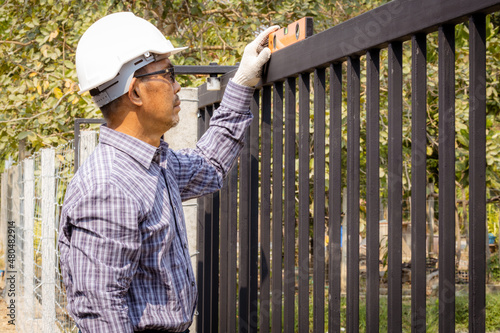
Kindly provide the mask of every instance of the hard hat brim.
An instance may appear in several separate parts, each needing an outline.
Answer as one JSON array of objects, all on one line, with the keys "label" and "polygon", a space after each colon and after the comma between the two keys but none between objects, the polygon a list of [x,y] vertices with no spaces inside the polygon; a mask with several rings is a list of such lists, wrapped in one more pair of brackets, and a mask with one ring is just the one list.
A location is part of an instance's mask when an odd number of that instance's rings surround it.
[{"label": "hard hat brim", "polygon": [[[178,53],[179,53],[188,48],[189,47],[179,47],[177,48],[171,49],[167,52],[166,53],[160,52],[156,52],[153,50],[151,50],[151,54],[152,53],[160,55],[165,55],[169,57]],[[114,76],[107,78],[103,78],[101,83],[98,86],[111,80],[120,72],[118,71]],[[90,90],[92,88],[84,87],[85,88],[80,87],[80,91],[77,93],[80,95]]]}]

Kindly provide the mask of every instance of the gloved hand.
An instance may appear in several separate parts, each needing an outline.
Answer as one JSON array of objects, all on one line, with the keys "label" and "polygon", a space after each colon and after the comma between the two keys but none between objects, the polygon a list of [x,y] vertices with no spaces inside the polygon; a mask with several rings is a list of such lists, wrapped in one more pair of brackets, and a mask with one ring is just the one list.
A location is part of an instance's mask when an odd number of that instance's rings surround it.
[{"label": "gloved hand", "polygon": [[272,51],[267,47],[262,46],[269,34],[279,29],[279,26],[275,25],[268,28],[264,31],[252,42],[246,46],[238,69],[233,78],[232,79],[235,83],[249,87],[253,87],[258,84],[262,74],[262,67],[269,59]]}]

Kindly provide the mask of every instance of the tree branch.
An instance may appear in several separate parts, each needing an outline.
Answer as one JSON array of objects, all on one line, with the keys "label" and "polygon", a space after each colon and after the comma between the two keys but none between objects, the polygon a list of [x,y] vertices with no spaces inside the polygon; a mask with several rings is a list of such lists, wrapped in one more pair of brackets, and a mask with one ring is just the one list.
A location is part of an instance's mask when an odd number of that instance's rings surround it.
[{"label": "tree branch", "polygon": [[4,40],[0,40],[0,44],[13,44],[23,46],[27,46],[33,43],[33,41],[32,41],[25,43],[14,41]]}]

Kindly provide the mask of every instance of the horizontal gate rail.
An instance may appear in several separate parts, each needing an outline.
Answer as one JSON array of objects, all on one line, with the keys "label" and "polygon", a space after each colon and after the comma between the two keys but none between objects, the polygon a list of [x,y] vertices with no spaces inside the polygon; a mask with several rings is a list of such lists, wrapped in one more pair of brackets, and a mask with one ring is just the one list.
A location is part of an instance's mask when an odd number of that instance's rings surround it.
[{"label": "horizontal gate rail", "polygon": [[[367,50],[386,48],[390,41],[407,41],[415,34],[435,32],[438,27],[446,23],[464,23],[472,13],[488,14],[500,10],[500,4],[498,0],[483,0],[479,1],[461,0],[431,0],[407,1],[394,1],[370,11],[292,45],[273,54],[269,62],[267,71],[263,80],[263,85],[278,81],[284,81],[286,77],[295,76],[303,72],[311,72],[318,67],[327,67],[330,63],[344,61],[349,55],[364,55]],[[199,95],[199,108],[204,107],[209,104],[222,101],[223,91],[208,91],[205,85],[201,85]],[[221,77],[221,88],[225,86],[236,70],[232,70]]]},{"label": "horizontal gate rail", "polygon": [[412,35],[421,32],[429,33],[437,30],[437,27],[447,23],[460,23],[466,21],[469,15],[473,13],[490,13],[498,10],[500,6],[497,0],[483,0],[479,1],[463,0],[429,0],[407,1],[392,1],[382,6],[308,38],[302,42],[294,44],[279,52],[274,53],[270,61],[265,83],[279,81],[302,72],[309,72],[318,67],[326,67],[330,62],[344,60],[351,55],[364,55],[367,50],[375,48],[385,48],[390,41],[405,41],[410,39]]}]

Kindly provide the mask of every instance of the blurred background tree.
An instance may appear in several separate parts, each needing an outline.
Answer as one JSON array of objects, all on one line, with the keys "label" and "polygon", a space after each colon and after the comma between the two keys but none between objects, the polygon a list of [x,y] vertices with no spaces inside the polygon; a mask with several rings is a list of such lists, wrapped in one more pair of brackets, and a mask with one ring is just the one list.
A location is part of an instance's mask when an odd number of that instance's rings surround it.
[{"label": "blurred background tree", "polygon": [[[315,17],[315,32],[322,31],[385,2],[381,0],[373,1],[286,1],[186,0],[163,1],[157,0],[100,1],[54,0],[6,0],[0,8],[0,172],[4,169],[6,159],[18,160],[19,142],[23,140],[28,154],[36,151],[43,147],[61,145],[73,139],[74,118],[97,118],[101,116],[88,94],[78,95],[78,83],[74,63],[75,51],[80,37],[92,23],[110,13],[122,11],[130,11],[154,23],[176,46],[189,46],[188,50],[173,59],[176,65],[207,65],[211,62],[232,66],[238,62],[245,46],[263,28],[273,24],[284,26],[304,16]],[[200,85],[204,80],[193,76],[179,77],[180,85],[192,87]]]}]

